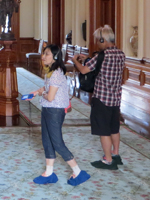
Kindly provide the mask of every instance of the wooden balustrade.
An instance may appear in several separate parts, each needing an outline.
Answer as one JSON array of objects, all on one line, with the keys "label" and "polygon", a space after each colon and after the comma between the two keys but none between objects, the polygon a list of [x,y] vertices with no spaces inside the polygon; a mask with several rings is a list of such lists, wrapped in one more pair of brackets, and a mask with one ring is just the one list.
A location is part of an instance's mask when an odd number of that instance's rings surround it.
[{"label": "wooden balustrade", "polygon": [[150,138],[150,63],[146,61],[143,60],[133,59],[127,57],[126,59],[124,72],[123,77],[123,84],[122,89],[123,87],[122,93],[121,112],[125,123],[128,125],[134,130],[141,134],[146,136],[146,137]]}]

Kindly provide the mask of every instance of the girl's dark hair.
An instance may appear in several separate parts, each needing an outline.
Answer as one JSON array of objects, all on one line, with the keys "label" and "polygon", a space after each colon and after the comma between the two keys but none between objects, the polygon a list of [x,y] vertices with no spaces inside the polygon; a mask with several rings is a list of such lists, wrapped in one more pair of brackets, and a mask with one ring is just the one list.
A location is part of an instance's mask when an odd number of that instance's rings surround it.
[{"label": "girl's dark hair", "polygon": [[52,65],[50,69],[50,71],[56,70],[56,69],[60,68],[64,73],[65,75],[66,71],[66,68],[63,62],[62,57],[62,52],[60,48],[56,45],[54,44],[49,44],[51,45],[47,45],[44,49],[43,52],[43,54],[46,49],[50,49],[51,53],[52,51],[53,57],[55,61]]}]

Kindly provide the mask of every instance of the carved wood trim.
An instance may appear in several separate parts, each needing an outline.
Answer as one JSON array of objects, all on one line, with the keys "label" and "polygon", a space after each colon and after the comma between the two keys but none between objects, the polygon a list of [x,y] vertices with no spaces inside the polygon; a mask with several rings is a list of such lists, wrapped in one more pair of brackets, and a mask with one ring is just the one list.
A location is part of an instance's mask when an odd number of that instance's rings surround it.
[{"label": "carved wood trim", "polygon": [[0,68],[0,104],[0,115],[5,116],[11,116],[18,115],[19,113],[19,102],[16,98],[18,97],[18,88],[17,79],[16,68],[12,65],[10,64],[7,66],[3,63]]},{"label": "carved wood trim", "polygon": [[121,46],[121,1],[119,0],[89,0],[89,16],[90,20],[89,25],[89,52],[91,56],[92,52],[96,51],[97,49],[96,41],[94,39],[93,34],[96,29],[101,26],[104,26],[105,24],[109,24],[113,29],[115,33],[116,37],[116,44],[119,49]]},{"label": "carved wood trim", "polygon": [[150,58],[143,57],[142,59],[133,57],[126,56],[126,61],[129,62],[127,61],[137,63],[145,64],[145,67],[147,63],[148,65],[146,66],[149,66],[150,62]]},{"label": "carved wood trim", "polygon": [[32,38],[20,38],[19,45],[19,52],[20,62],[26,62],[26,53],[34,52],[38,52],[38,48],[39,40],[35,40],[35,39],[31,37]]},{"label": "carved wood trim", "polygon": [[132,82],[132,84],[136,84],[144,87],[150,88],[150,65],[142,63],[141,64],[141,60],[139,59],[133,60],[135,59],[126,59],[124,72],[123,75],[123,83],[126,84],[128,83],[126,82]]},{"label": "carved wood trim", "polygon": [[65,27],[65,0],[61,0],[60,4],[61,2],[60,11],[60,44],[61,48],[63,46],[61,45],[65,43],[64,39],[66,38],[64,38],[65,36],[64,31],[65,33],[64,25]]},{"label": "carved wood trim", "polygon": [[150,64],[147,64],[141,63],[141,59],[127,58],[126,61],[126,67],[125,67],[123,75],[124,83],[122,86],[122,96],[121,109],[121,113],[124,119],[125,124],[126,124],[131,128],[136,131],[140,134],[142,134],[150,138]]},{"label": "carved wood trim", "polygon": [[138,63],[142,63],[142,59],[137,58],[133,57],[126,56],[126,61]]},{"label": "carved wood trim", "polygon": [[95,49],[96,51],[97,49],[96,41],[94,39],[93,34],[95,30],[99,27],[100,27],[101,22],[100,19],[101,21],[100,15],[100,11],[101,1],[99,0],[89,0],[89,20],[90,18],[89,25],[89,53],[91,57],[93,51],[94,53]]},{"label": "carved wood trim", "polygon": [[19,51],[20,50],[19,47],[20,33],[20,3],[19,5],[19,9],[17,13],[15,11],[13,14],[11,20],[11,24],[12,32],[14,33],[16,41],[18,41],[14,44],[13,45],[13,49],[16,51],[17,55],[17,62],[21,61],[20,60]]},{"label": "carved wood trim", "polygon": [[[124,86],[122,92],[121,112],[121,114],[124,120],[124,123],[134,130],[138,133],[147,137],[150,138],[150,99],[147,98],[149,97],[144,94],[146,93],[141,93],[140,89],[139,91],[131,86]],[[132,87],[132,91],[131,89]]]},{"label": "carved wood trim", "polygon": [[51,37],[51,33],[52,35],[51,30],[51,23],[52,25],[51,20],[52,22],[51,15],[52,5],[52,1],[50,0],[48,0],[48,43],[50,44],[52,42]]},{"label": "carved wood trim", "polygon": [[147,63],[150,64],[150,58],[143,57],[142,60],[143,63]]},{"label": "carved wood trim", "polygon": [[65,6],[64,0],[48,0],[48,43],[54,43],[60,46],[64,43],[64,4]]},{"label": "carved wood trim", "polygon": [[150,64],[147,64],[141,63],[141,59],[126,58],[126,63],[125,61],[126,66],[124,70],[123,77],[122,94],[121,109],[121,113],[125,123],[126,124],[131,128],[136,131],[140,134],[150,138]]},{"label": "carved wood trim", "polygon": [[115,39],[116,43],[115,41],[117,47],[120,48],[121,48],[121,26],[122,28],[121,19],[121,2],[123,1],[119,0],[116,0],[115,9],[116,20],[115,21]]}]

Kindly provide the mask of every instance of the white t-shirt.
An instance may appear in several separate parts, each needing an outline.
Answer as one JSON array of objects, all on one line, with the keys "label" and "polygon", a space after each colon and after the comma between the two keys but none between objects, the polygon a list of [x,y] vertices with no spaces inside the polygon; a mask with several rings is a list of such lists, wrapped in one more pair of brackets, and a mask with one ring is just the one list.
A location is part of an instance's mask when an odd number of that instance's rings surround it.
[{"label": "white t-shirt", "polygon": [[50,78],[47,78],[45,75],[45,83],[44,83],[46,91],[47,92],[49,91],[49,87],[51,86],[58,87],[57,94],[56,92],[55,98],[54,100],[50,102],[42,97],[40,101],[41,106],[44,107],[48,107],[61,108],[65,108],[69,106],[69,97],[68,90],[67,81],[66,77],[59,67],[58,69],[53,72]]}]

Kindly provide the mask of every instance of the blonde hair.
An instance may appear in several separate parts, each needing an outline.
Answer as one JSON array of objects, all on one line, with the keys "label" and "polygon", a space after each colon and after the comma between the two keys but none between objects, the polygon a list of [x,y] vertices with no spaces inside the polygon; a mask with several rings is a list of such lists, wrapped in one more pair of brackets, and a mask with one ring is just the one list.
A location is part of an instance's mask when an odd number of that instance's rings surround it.
[{"label": "blonde hair", "polygon": [[101,27],[96,30],[95,31],[93,34],[96,39],[101,40],[99,39],[103,38],[108,42],[115,43],[115,37],[114,33],[112,29],[109,25],[104,25],[104,27]]}]

